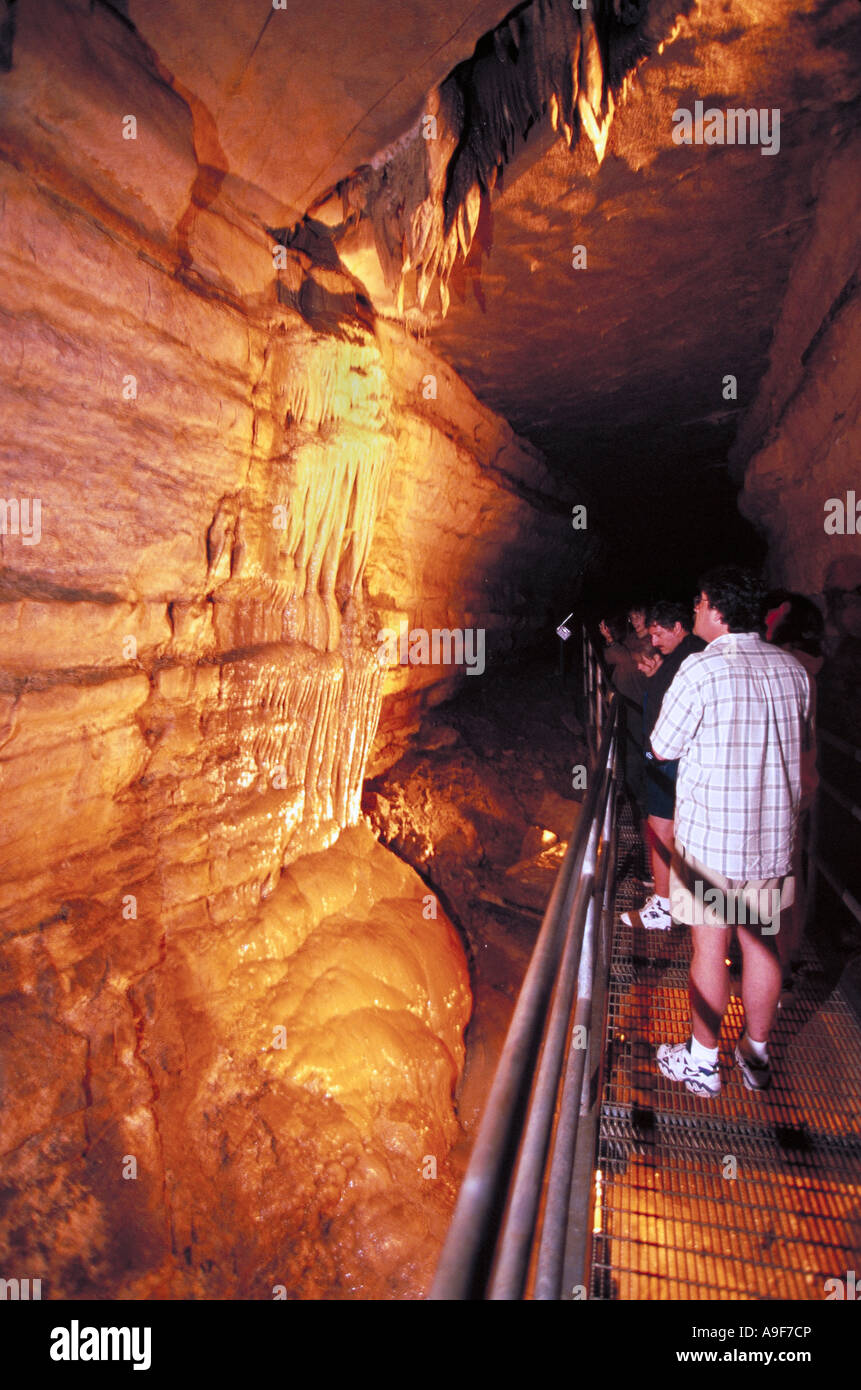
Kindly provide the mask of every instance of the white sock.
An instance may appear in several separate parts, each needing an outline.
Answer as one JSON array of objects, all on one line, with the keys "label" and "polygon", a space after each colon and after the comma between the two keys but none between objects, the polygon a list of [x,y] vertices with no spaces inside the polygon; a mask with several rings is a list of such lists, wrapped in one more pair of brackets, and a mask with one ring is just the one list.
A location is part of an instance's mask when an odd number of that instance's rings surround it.
[{"label": "white sock", "polygon": [[692,1034],[688,1046],[688,1050],[693,1061],[700,1066],[714,1067],[718,1064],[719,1048],[710,1049],[702,1046]]},{"label": "white sock", "polygon": [[761,1062],[768,1062],[768,1057],[767,1042],[759,1042],[752,1039],[746,1029],[741,1041],[741,1048],[742,1052],[746,1052]]}]

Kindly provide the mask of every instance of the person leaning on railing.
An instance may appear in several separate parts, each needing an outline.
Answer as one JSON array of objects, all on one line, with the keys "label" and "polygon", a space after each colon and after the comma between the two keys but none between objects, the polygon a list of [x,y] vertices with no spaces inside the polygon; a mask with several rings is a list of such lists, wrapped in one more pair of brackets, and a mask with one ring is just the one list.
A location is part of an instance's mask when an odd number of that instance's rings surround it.
[{"label": "person leaning on railing", "polygon": [[[647,824],[646,837],[652,870],[654,890],[641,907],[622,914],[622,921],[625,925],[666,931],[672,928],[669,894],[670,865],[674,834],[675,790],[677,767],[673,761],[657,762],[647,752],[645,768]],[[681,665],[688,656],[704,649],[704,641],[692,633],[692,602],[666,599],[651,604],[646,619],[647,634],[658,662],[656,667],[641,660],[647,677],[643,708],[643,734],[646,745],[658,718],[664,697]]]},{"label": "person leaning on railing", "polygon": [[642,720],[642,703],[646,687],[646,678],[638,668],[635,655],[627,644],[628,626],[625,615],[611,614],[599,622],[599,630],[606,644],[602,654],[611,682],[624,702],[625,728],[625,783],[628,794],[636,805],[639,818],[644,803],[645,789]]}]

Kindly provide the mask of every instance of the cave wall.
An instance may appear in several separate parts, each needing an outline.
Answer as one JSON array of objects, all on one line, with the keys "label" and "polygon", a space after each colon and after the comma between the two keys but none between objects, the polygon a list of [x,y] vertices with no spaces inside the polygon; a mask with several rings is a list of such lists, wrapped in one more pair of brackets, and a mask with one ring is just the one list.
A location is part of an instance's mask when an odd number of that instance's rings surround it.
[{"label": "cave wall", "polygon": [[[5,503],[0,541],[0,928],[3,938],[2,1269],[44,1279],[45,1296],[271,1297],[276,1285],[299,1297],[415,1294],[425,1286],[452,1197],[443,1161],[456,1132],[452,1105],[470,999],[462,945],[418,878],[377,845],[360,822],[360,791],[373,744],[378,765],[391,761],[425,708],[469,676],[450,667],[382,667],[377,632],[385,625],[484,627],[501,654],[544,615],[535,607],[571,532],[545,495],[542,462],[421,344],[364,311],[353,285],[300,252],[275,269],[271,238],[221,166],[217,124],[119,14],[98,6],[21,7],[0,120],[0,302],[2,309],[0,492]],[[440,1164],[438,1181],[422,1175],[427,1157]],[[127,114],[136,113],[136,137],[123,138]]]},{"label": "cave wall", "polygon": [[811,193],[817,200],[813,229],[797,256],[772,341],[769,368],[756,399],[743,421],[731,456],[736,468],[745,470],[740,502],[742,512],[761,527],[769,539],[769,568],[773,581],[812,595],[823,595],[827,589],[849,590],[861,582],[861,528],[829,526],[829,499],[841,499],[845,514],[848,491],[861,501],[858,459],[861,452],[861,395],[858,374],[861,346],[858,225],[861,218],[861,142],[857,136],[835,149],[827,163],[811,173]]}]

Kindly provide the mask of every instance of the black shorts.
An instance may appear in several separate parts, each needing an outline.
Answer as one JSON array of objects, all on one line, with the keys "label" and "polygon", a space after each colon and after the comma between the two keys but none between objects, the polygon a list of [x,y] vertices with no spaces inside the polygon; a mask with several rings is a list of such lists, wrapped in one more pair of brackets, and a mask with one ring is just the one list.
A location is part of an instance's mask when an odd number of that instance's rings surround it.
[{"label": "black shorts", "polygon": [[678,760],[663,761],[647,759],[645,763],[646,771],[646,806],[647,814],[666,820],[673,820],[675,808],[675,789],[678,766]]}]

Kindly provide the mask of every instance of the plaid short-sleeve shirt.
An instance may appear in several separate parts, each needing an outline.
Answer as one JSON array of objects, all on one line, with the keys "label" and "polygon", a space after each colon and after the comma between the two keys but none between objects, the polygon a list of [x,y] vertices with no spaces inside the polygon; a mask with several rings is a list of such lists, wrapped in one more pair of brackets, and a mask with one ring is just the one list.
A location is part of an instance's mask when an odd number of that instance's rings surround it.
[{"label": "plaid short-sleeve shirt", "polygon": [[733,880],[765,879],[789,874],[800,793],[800,764],[810,713],[810,686],[806,671],[794,657],[752,633],[730,633],[717,638],[702,652],[686,658],[666,694],[650,742],[660,759],[680,759],[676,795],[675,833],[678,843],[703,863]]}]

